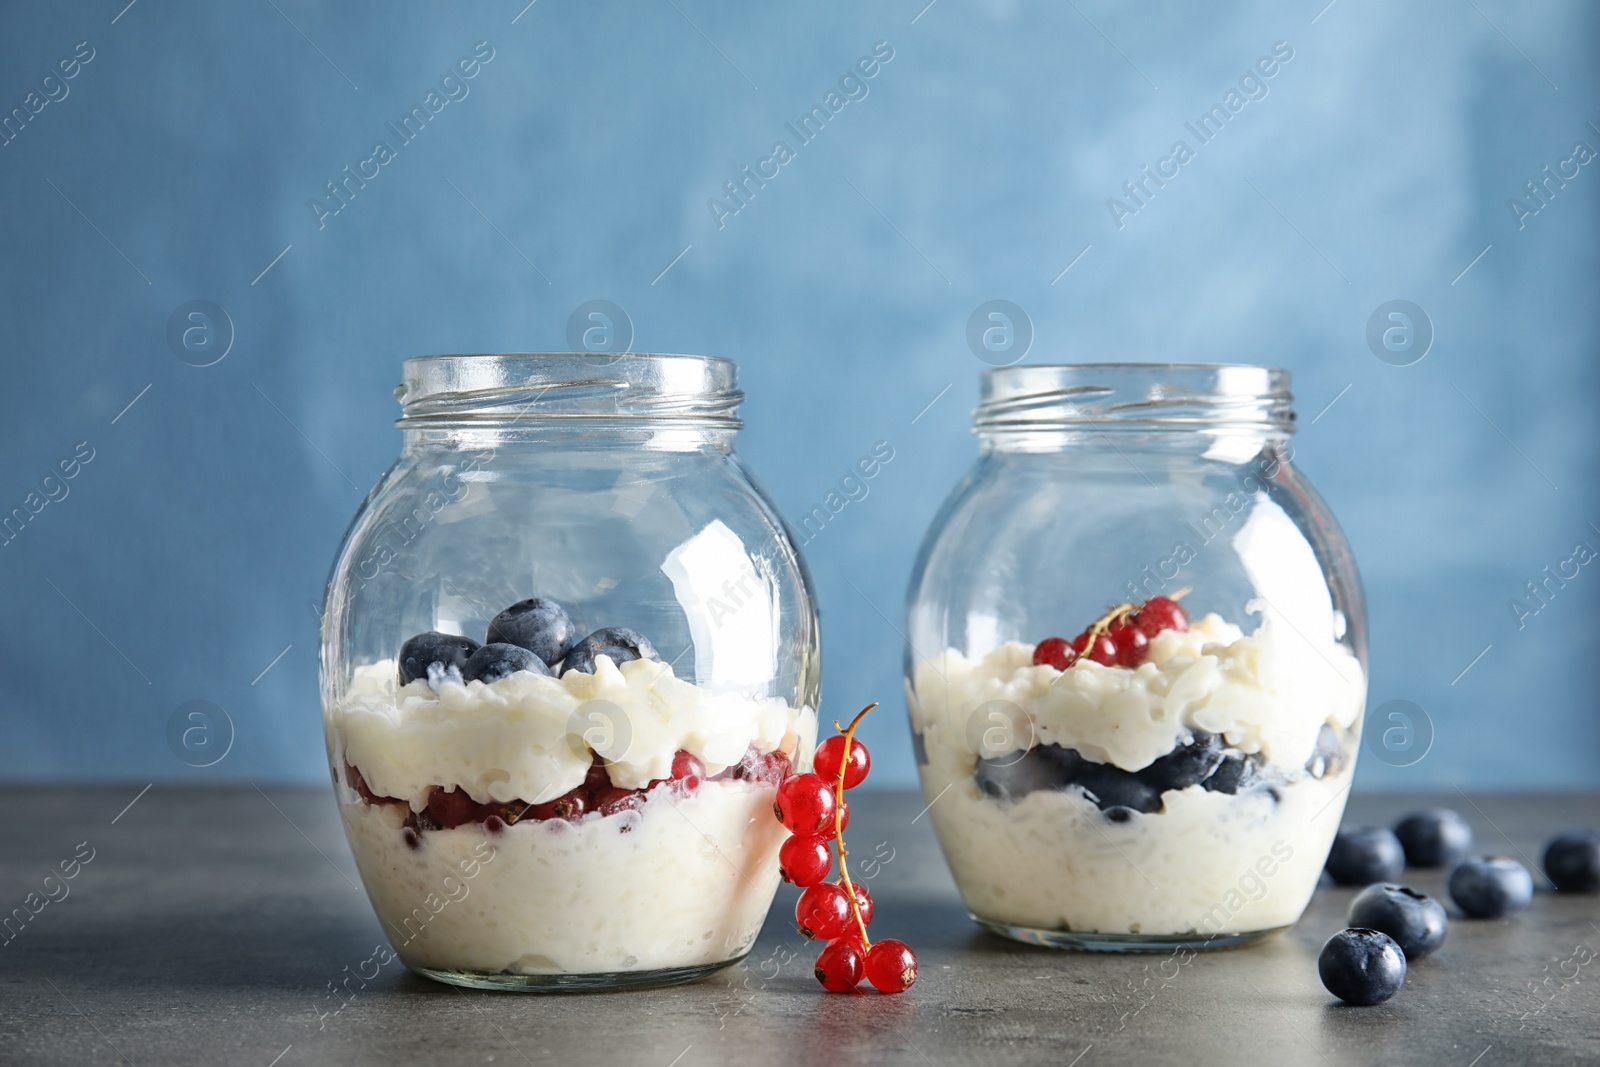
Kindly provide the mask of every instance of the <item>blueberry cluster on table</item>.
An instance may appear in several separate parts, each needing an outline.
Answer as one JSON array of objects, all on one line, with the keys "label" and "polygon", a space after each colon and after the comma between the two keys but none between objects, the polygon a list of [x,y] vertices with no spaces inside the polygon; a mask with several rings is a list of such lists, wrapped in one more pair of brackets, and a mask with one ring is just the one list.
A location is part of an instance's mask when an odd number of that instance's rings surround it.
[{"label": "blueberry cluster on table", "polygon": [[593,674],[596,657],[606,655],[616,664],[641,659],[660,661],[652,644],[638,632],[624,627],[604,627],[580,638],[566,608],[551,599],[535,597],[517,602],[495,616],[489,624],[483,644],[465,636],[432,631],[417,634],[403,643],[399,657],[399,681],[402,686],[422,677],[434,685],[447,678],[464,683],[474,681],[493,683],[520,671],[558,677],[573,671]]},{"label": "blueberry cluster on table", "polygon": [[[1340,829],[1330,850],[1326,870],[1337,885],[1367,887],[1353,899],[1347,919],[1351,927],[1334,935],[1323,947],[1317,964],[1325,988],[1352,1005],[1373,1005],[1388,1000],[1403,987],[1408,965],[1432,953],[1443,942],[1450,921],[1443,905],[1420,891],[1395,883],[1407,866],[1449,868],[1448,888],[1452,901],[1468,918],[1502,918],[1527,908],[1535,895],[1533,879],[1526,867],[1510,857],[1471,855],[1474,839],[1470,825],[1455,811],[1438,807],[1406,816],[1393,829],[1365,826]],[[1559,834],[1548,843],[1543,856],[1543,869],[1558,892],[1600,892],[1600,830],[1582,829]]]}]

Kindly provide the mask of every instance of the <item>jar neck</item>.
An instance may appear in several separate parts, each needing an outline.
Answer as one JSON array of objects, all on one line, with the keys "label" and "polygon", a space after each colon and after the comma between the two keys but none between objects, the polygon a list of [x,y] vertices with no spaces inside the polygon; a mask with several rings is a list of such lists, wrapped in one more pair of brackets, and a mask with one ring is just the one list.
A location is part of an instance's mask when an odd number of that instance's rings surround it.
[{"label": "jar neck", "polygon": [[668,427],[656,425],[622,424],[617,420],[576,420],[561,423],[535,422],[519,425],[484,426],[471,424],[408,426],[402,420],[403,448],[406,453],[475,452],[505,448],[539,447],[570,452],[603,452],[624,451],[733,453],[736,430],[730,428]]},{"label": "jar neck", "polygon": [[986,371],[973,424],[987,452],[1049,452],[1062,450],[1186,454],[1208,457],[1258,454],[1265,448],[1282,447],[1295,426],[1288,372],[1273,368],[1239,364],[1098,364],[1024,365]]},{"label": "jar neck", "polygon": [[544,445],[571,450],[731,451],[733,435],[742,426],[736,411],[743,398],[732,362],[708,357],[657,354],[517,353],[420,357],[405,361],[405,381],[395,393],[403,408],[399,425],[408,451],[493,448],[503,445]]},{"label": "jar neck", "polygon": [[1090,427],[981,428],[976,431],[984,454],[1042,454],[1057,453],[1186,457],[1238,462],[1266,452],[1280,453],[1289,451],[1290,432],[1258,427],[1215,427],[1181,431],[1144,429],[1127,426],[1098,426]]}]

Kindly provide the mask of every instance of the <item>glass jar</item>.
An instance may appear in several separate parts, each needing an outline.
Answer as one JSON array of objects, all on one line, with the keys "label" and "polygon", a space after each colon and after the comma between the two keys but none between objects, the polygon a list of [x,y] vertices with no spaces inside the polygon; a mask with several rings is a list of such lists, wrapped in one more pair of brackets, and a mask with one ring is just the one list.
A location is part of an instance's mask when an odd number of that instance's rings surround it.
[{"label": "glass jar", "polygon": [[731,361],[680,355],[439,355],[406,360],[401,388],[403,453],[360,507],[332,568],[322,630],[322,693],[327,750],[346,833],[370,899],[400,959],[414,971],[449,983],[485,988],[555,989],[648,986],[691,980],[744,958],[758,933],[779,882],[777,851],[785,832],[770,813],[777,781],[812,758],[818,678],[818,628],[805,569],[782,521],[733,454],[739,400]]},{"label": "glass jar", "polygon": [[975,422],[980,455],[933,522],[913,573],[908,602],[907,695],[921,782],[941,847],[973,919],[996,933],[1043,945],[1102,950],[1220,947],[1257,940],[1294,924],[1313,893],[1342,813],[1356,758],[1366,689],[1364,596],[1346,541],[1322,501],[1292,465],[1289,376],[1281,370],[1243,365],[1089,364],[1011,367],[984,371]]}]

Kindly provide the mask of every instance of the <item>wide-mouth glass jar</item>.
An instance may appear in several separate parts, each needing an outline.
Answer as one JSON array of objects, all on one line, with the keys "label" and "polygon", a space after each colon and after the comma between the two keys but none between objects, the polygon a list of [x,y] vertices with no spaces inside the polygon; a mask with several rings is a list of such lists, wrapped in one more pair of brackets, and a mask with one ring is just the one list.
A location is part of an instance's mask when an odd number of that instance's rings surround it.
[{"label": "wide-mouth glass jar", "polygon": [[322,692],[327,750],[346,833],[370,899],[400,959],[418,973],[464,986],[535,989],[647,986],[692,979],[743,958],[753,943],[776,891],[782,828],[770,814],[777,782],[812,759],[818,679],[817,625],[807,575],[782,521],[733,454],[739,393],[731,361],[679,355],[512,354],[435,356],[406,360],[401,388],[403,452],[356,513],[331,573],[323,625]]},{"label": "wide-mouth glass jar", "polygon": [[1246,365],[1110,364],[1014,366],[984,372],[975,423],[980,454],[933,522],[913,573],[908,604],[907,693],[921,782],[941,847],[972,917],[994,932],[1039,944],[1107,951],[1220,946],[1250,942],[1293,925],[1310,900],[1340,819],[1354,767],[1366,691],[1364,595],[1347,544],[1324,504],[1292,464],[1289,376],[1281,370]]}]

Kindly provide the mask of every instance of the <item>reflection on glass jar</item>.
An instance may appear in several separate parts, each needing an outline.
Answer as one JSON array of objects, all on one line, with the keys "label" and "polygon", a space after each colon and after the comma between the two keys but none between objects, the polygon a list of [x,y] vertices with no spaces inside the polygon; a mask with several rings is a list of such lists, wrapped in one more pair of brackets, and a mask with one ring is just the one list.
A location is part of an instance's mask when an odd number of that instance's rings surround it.
[{"label": "reflection on glass jar", "polygon": [[975,420],[981,454],[933,523],[913,574],[908,609],[907,696],[923,788],[943,851],[973,918],[999,933],[1040,944],[1106,950],[1215,947],[1254,940],[1295,923],[1310,899],[1341,816],[1355,761],[1366,689],[1364,604],[1356,568],[1333,516],[1292,464],[1289,375],[1254,366],[1094,364],[986,370]]},{"label": "reflection on glass jar", "polygon": [[573,355],[430,356],[405,362],[401,456],[358,511],[332,570],[323,627],[322,686],[327,747],[345,828],[368,894],[401,960],[416,971],[456,984],[501,988],[625,987],[690,980],[747,954],[776,891],[782,829],[770,813],[776,783],[793,767],[809,767],[816,731],[817,629],[805,570],[779,518],[733,455],[739,394],[731,362],[691,356]]}]

